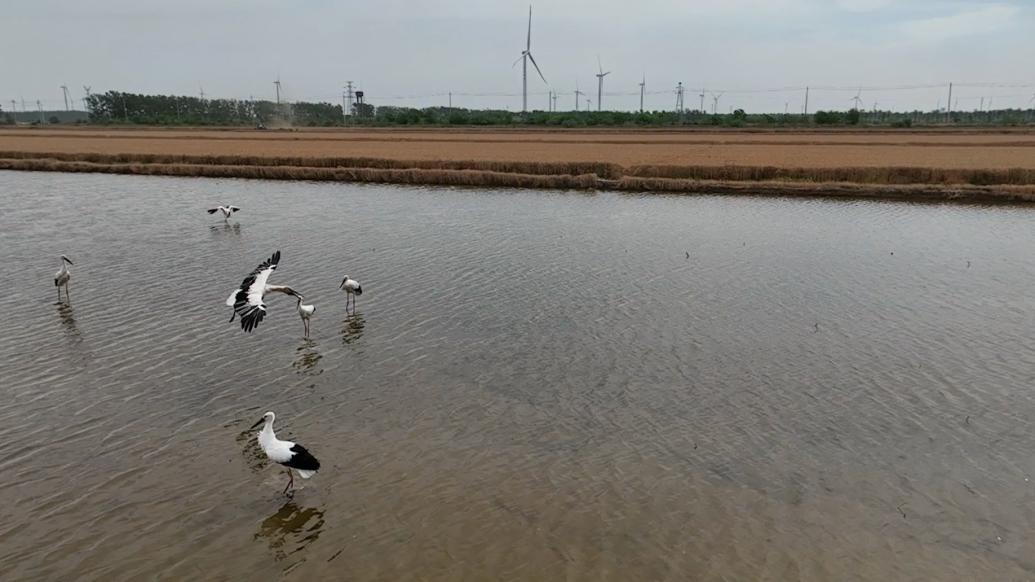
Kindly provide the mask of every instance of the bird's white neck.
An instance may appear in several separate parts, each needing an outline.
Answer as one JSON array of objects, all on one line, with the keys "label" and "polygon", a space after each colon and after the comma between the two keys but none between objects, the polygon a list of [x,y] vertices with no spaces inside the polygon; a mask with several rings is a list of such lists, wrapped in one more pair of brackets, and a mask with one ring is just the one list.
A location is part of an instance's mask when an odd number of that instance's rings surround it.
[{"label": "bird's white neck", "polygon": [[267,421],[259,434],[258,439],[261,447],[267,447],[275,441],[276,437],[273,428],[273,421]]}]

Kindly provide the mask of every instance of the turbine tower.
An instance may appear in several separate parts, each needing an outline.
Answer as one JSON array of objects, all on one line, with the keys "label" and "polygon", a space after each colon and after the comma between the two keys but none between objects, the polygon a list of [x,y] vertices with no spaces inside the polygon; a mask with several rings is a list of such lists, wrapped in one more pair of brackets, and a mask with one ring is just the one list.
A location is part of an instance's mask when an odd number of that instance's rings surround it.
[{"label": "turbine tower", "polygon": [[526,48],[512,66],[516,66],[517,62],[521,61],[523,66],[522,75],[523,97],[522,108],[522,112],[527,112],[527,64],[530,59],[537,72],[544,83],[549,86],[530,51],[530,41],[532,8],[530,4],[529,9],[529,16],[526,43]]},{"label": "turbine tower", "polygon": [[581,95],[585,95],[585,93],[579,90],[577,80],[574,94],[575,96],[575,111],[579,111],[579,98]]},{"label": "turbine tower", "polygon": [[603,80],[605,76],[612,71],[604,72],[602,66],[599,55],[598,56],[598,65],[599,73],[596,75],[598,79],[598,91],[597,110],[601,112],[602,102],[602,96]]},{"label": "turbine tower", "polygon": [[645,73],[641,82],[639,85],[640,87],[640,113],[643,113],[644,109],[644,103],[645,81]]},{"label": "turbine tower", "polygon": [[61,85],[60,87],[63,92],[64,101],[65,105],[65,110],[69,112],[70,96],[69,91],[67,85]]}]

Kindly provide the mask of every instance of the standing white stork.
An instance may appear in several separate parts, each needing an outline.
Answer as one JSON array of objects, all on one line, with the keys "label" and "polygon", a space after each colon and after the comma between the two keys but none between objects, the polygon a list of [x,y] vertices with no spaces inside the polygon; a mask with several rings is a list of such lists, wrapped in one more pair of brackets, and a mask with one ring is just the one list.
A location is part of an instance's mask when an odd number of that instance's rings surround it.
[{"label": "standing white stork", "polygon": [[243,280],[239,288],[234,290],[226,300],[226,305],[234,307],[234,313],[231,318],[231,323],[237,315],[241,316],[241,327],[246,332],[252,331],[262,320],[266,314],[266,305],[263,301],[265,294],[278,292],[298,297],[300,295],[288,286],[270,285],[266,283],[280,261],[280,251],[278,250],[267,260],[262,263]]},{"label": "standing white stork", "polygon": [[305,337],[308,338],[310,331],[310,321],[311,317],[315,312],[315,305],[308,305],[302,304],[303,295],[299,294],[296,294],[297,300],[297,310],[304,324],[305,330]]},{"label": "standing white stork", "polygon": [[339,287],[339,289],[344,289],[347,295],[346,308],[347,310],[350,297],[352,299],[353,307],[355,311],[355,297],[362,294],[362,288],[358,281],[352,279],[347,275],[345,275],[342,282]]},{"label": "standing white stork", "polygon": [[65,286],[66,297],[70,303],[70,298],[68,290],[68,286],[71,276],[68,266],[74,263],[64,255],[61,255],[61,268],[54,274],[54,283],[57,288],[58,294],[58,301],[60,304],[61,298],[61,287]]},{"label": "standing white stork", "polygon": [[229,217],[235,212],[240,211],[240,208],[232,205],[224,206],[220,205],[215,208],[209,209],[206,211],[210,214],[214,214],[217,212],[221,212],[224,217],[224,221],[228,221]]},{"label": "standing white stork", "polygon": [[251,427],[252,430],[265,422],[265,425],[257,438],[262,449],[269,459],[288,468],[289,481],[283,492],[285,494],[293,485],[293,468],[304,480],[312,477],[320,468],[320,462],[302,446],[290,441],[284,441],[277,439],[273,429],[275,414],[271,411],[265,413],[262,418]]}]

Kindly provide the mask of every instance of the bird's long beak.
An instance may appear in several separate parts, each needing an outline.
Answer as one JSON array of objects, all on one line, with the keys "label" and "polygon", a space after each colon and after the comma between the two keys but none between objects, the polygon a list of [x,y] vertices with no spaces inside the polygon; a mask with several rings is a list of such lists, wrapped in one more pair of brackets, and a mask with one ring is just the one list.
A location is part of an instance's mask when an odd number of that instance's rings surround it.
[{"label": "bird's long beak", "polygon": [[63,259],[71,265],[75,264],[71,261],[71,260],[66,257],[63,257]]},{"label": "bird's long beak", "polygon": [[342,289],[344,285],[347,280],[345,277],[339,286],[339,289]]},{"label": "bird's long beak", "polygon": [[262,418],[254,424],[248,430],[256,428],[263,424],[265,422],[265,418]]}]

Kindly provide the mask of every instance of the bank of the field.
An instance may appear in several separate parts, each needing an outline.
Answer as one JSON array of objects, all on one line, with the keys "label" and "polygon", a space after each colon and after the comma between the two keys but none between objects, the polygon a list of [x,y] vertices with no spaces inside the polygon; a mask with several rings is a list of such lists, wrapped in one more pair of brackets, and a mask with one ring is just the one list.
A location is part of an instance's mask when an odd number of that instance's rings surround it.
[{"label": "bank of the field", "polygon": [[68,153],[57,152],[41,153],[9,151],[0,153],[0,170],[49,171],[259,179],[386,183],[394,184],[555,189],[592,189],[637,192],[750,194],[808,196],[833,196],[986,202],[1035,202],[1035,170],[1022,168],[1004,169],[979,169],[895,167],[795,168],[741,166],[737,165],[711,166],[648,165],[624,167],[614,163],[408,160],[368,158],[336,158]]}]

